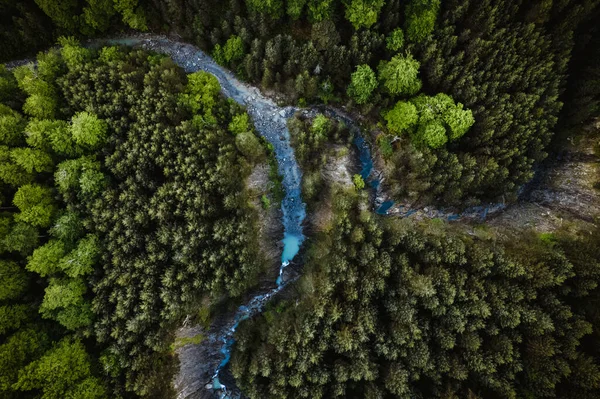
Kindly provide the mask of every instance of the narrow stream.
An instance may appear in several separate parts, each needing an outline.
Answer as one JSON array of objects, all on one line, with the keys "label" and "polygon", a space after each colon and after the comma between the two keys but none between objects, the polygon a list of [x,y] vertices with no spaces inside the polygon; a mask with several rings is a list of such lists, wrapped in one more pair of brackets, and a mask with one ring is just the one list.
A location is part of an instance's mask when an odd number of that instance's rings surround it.
[{"label": "narrow stream", "polygon": [[360,175],[367,184],[375,193],[374,209],[377,214],[382,215],[394,215],[402,217],[408,217],[418,212],[422,212],[428,218],[438,218],[445,219],[449,221],[456,221],[464,218],[474,220],[485,220],[488,214],[498,212],[506,207],[503,203],[490,204],[470,207],[458,212],[450,208],[432,208],[416,209],[409,205],[397,204],[392,200],[385,197],[385,193],[382,187],[381,176],[374,173],[374,164],[370,146],[358,130],[354,135],[354,144],[357,149],[361,166]]},{"label": "narrow stream", "polygon": [[392,215],[400,217],[408,217],[418,213],[419,216],[431,219],[436,218],[445,219],[449,221],[455,221],[464,219],[484,221],[488,215],[498,212],[506,208],[505,203],[492,203],[459,210],[451,208],[415,207],[411,204],[397,203],[387,196],[382,184],[383,180],[382,174],[374,169],[374,160],[371,147],[363,135],[361,129],[351,116],[338,109],[330,107],[327,107],[320,110],[327,116],[343,122],[347,125],[353,137],[353,143],[357,150],[360,164],[360,175],[369,187],[373,190],[375,197],[373,203],[375,213],[382,215]]}]

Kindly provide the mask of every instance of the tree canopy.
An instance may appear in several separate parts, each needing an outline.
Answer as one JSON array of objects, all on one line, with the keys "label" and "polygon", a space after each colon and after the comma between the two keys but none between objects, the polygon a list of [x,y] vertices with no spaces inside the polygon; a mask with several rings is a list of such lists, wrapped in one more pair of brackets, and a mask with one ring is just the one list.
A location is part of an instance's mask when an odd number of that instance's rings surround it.
[{"label": "tree canopy", "polygon": [[[84,49],[71,37],[60,41],[61,47],[39,55],[37,67],[32,64],[13,69],[14,82],[7,81],[6,105],[0,105],[0,171],[3,211],[0,215],[0,251],[4,257],[0,262],[0,396],[40,395],[45,398],[96,398],[165,395],[171,389],[165,383],[172,359],[169,342],[174,329],[200,297],[240,296],[256,283],[257,274],[263,267],[264,256],[257,242],[257,211],[244,182],[256,164],[267,162],[265,143],[259,139],[245,109],[223,98],[216,77],[202,71],[188,76],[168,58],[144,51],[118,48]],[[52,102],[52,106],[38,109],[37,97]]]},{"label": "tree canopy", "polygon": [[[133,30],[170,34],[195,44],[242,80],[261,88],[279,104],[303,108],[287,122],[295,156],[302,169],[301,193],[309,211],[305,231],[307,238],[291,272],[301,276],[266,306],[265,312],[239,325],[230,368],[244,394],[254,398],[596,398],[600,396],[598,289],[599,232],[574,233],[579,222],[566,214],[555,232],[504,231],[495,238],[486,225],[379,218],[366,200],[378,182],[377,196],[416,207],[468,207],[486,202],[515,203],[535,174],[553,168],[564,149],[598,142],[595,125],[600,103],[600,2],[596,0],[384,0],[25,0],[0,2],[0,62],[22,59],[50,47],[27,62],[0,66],[0,385],[0,398],[172,398],[170,383],[176,364],[172,343],[175,329],[188,317],[205,322],[212,311],[225,316],[267,281],[266,253],[262,241],[266,222],[278,200],[249,189],[268,169],[270,190],[283,197],[273,146],[266,145],[243,108],[222,96],[218,78],[207,72],[187,73],[170,59],[152,51],[100,45],[81,46],[78,41]],[[374,159],[377,180],[360,177],[351,129],[330,115],[333,106],[357,120]],[[595,165],[591,146],[575,156]],[[344,190],[330,183],[341,180]]]},{"label": "tree canopy", "polygon": [[362,27],[369,28],[378,21],[378,15],[384,4],[384,0],[350,0],[346,6],[345,16],[355,29],[359,29]]},{"label": "tree canopy", "polygon": [[420,63],[410,55],[406,56],[396,55],[388,62],[384,61],[379,64],[379,78],[386,90],[392,95],[412,96],[418,92],[422,87],[422,83],[418,76],[419,72]]},{"label": "tree canopy", "polygon": [[96,115],[85,112],[79,112],[71,119],[71,133],[75,143],[89,150],[93,150],[99,148],[103,144],[106,139],[107,131],[107,126],[105,122],[99,119]]},{"label": "tree canopy", "polygon": [[352,75],[350,84],[348,88],[348,95],[354,99],[357,104],[363,104],[368,101],[373,91],[377,88],[378,84],[375,74],[371,68],[367,65],[360,65]]},{"label": "tree canopy", "polygon": [[565,238],[551,245],[535,236],[523,235],[520,242],[483,242],[449,231],[440,223],[378,219],[348,193],[336,192],[334,198],[334,218],[330,230],[321,232],[310,247],[304,274],[294,287],[295,297],[281,298],[261,315],[242,323],[238,330],[232,360],[232,371],[244,392],[251,398],[394,397],[560,397],[591,397],[599,391],[600,371],[597,361],[584,343],[598,321],[576,304],[591,292],[581,288],[577,278],[594,269],[591,285],[597,287],[600,268],[594,250],[574,255],[571,241]]},{"label": "tree canopy", "polygon": [[385,118],[387,122],[387,126],[389,130],[395,133],[401,133],[409,129],[413,128],[419,119],[417,109],[413,103],[404,101],[400,101],[386,114]]}]

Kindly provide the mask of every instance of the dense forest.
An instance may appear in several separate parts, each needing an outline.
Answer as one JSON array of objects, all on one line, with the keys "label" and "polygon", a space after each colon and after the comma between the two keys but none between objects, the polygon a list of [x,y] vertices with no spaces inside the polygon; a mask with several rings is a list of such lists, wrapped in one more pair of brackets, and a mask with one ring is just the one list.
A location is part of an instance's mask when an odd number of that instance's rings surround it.
[{"label": "dense forest", "polygon": [[95,53],[81,47],[72,39],[62,39],[61,49],[39,54],[36,67],[27,64],[12,71],[2,70],[0,117],[2,201],[1,334],[2,397],[25,397],[27,392],[40,392],[46,398],[86,398],[115,397],[127,391],[147,395],[170,389],[159,376],[169,372],[172,359],[169,349],[173,329],[204,296],[239,295],[254,283],[264,264],[256,242],[257,212],[249,203],[244,181],[256,163],[265,161],[265,150],[240,106],[221,97],[219,84],[214,76],[201,72],[188,76],[167,57],[108,46]]},{"label": "dense forest", "polygon": [[389,188],[396,197],[453,205],[477,203],[483,199],[514,198],[520,187],[531,179],[536,168],[547,156],[550,144],[557,131],[571,132],[598,112],[599,98],[597,53],[598,28],[594,23],[600,15],[598,0],[475,1],[451,0],[443,3],[439,0],[347,0],[235,0],[225,1],[170,0],[134,1],[32,0],[0,4],[3,21],[1,38],[10,45],[3,48],[0,60],[13,58],[23,49],[46,45],[58,34],[92,35],[126,29],[170,31],[192,40],[243,78],[287,95],[285,99],[303,104],[332,102],[346,105],[365,116],[375,128]]},{"label": "dense forest", "polygon": [[[212,51],[216,58],[243,77],[265,88],[287,93],[288,98],[303,104],[316,102],[344,104],[367,116],[373,125],[385,118],[376,140],[384,157],[388,184],[396,196],[450,204],[471,204],[483,199],[514,198],[521,186],[532,178],[536,166],[546,158],[560,116],[564,117],[561,127],[579,125],[597,113],[599,97],[597,64],[588,55],[598,31],[593,22],[599,15],[598,1],[476,1],[454,0],[443,3],[437,0],[389,1],[362,0],[344,1],[234,1],[228,2],[171,2],[163,11],[174,30],[195,40],[202,47]],[[562,107],[568,96],[579,98],[567,107]],[[579,73],[569,82],[569,68]],[[199,10],[197,14],[184,11],[195,7]]]},{"label": "dense forest", "polygon": [[251,398],[551,398],[596,398],[600,390],[600,368],[598,364],[598,283],[600,276],[598,233],[577,239],[558,235],[521,234],[519,242],[490,241],[449,229],[443,222],[416,223],[408,220],[384,219],[365,209],[364,200],[352,190],[333,192],[334,216],[331,224],[316,236],[307,256],[303,277],[293,287],[293,297],[281,299],[260,316],[240,326],[231,368],[243,391]]},{"label": "dense forest", "polygon": [[[264,221],[256,204],[275,207],[284,196],[272,147],[258,134],[246,109],[222,95],[218,78],[206,72],[187,73],[167,56],[134,48],[81,46],[87,38],[161,32],[198,46],[241,79],[259,88],[279,103],[302,109],[287,121],[292,145],[303,174],[301,193],[310,213],[305,246],[294,266],[301,276],[268,304],[264,312],[239,324],[229,368],[242,392],[250,398],[586,398],[600,398],[600,230],[579,231],[570,224],[551,232],[521,228],[494,235],[468,224],[384,217],[371,211],[371,195],[355,166],[351,184],[341,187],[329,181],[324,169],[330,158],[345,155],[354,160],[351,130],[339,120],[325,116],[328,106],[346,112],[362,129],[390,198],[414,205],[463,208],[487,202],[514,202],[529,182],[582,137],[600,150],[597,127],[600,105],[600,0],[0,0],[0,63],[29,57],[36,62],[0,69],[0,398],[174,398],[172,382],[178,366],[174,350],[175,330],[190,316],[210,324],[210,312],[245,299],[271,270],[260,234]],[[245,183],[260,166],[269,171],[271,193],[260,198]]]}]

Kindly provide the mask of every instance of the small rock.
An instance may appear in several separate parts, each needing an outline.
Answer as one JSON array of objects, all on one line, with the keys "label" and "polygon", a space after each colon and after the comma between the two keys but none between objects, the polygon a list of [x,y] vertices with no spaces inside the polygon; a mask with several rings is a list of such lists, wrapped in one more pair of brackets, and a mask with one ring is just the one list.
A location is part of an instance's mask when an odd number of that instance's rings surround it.
[{"label": "small rock", "polygon": [[208,390],[212,390],[213,388],[213,384],[211,383],[209,383],[205,385],[205,388]]},{"label": "small rock", "polygon": [[285,117],[286,113],[285,110],[281,110],[280,112],[279,110],[279,114],[281,117]]}]

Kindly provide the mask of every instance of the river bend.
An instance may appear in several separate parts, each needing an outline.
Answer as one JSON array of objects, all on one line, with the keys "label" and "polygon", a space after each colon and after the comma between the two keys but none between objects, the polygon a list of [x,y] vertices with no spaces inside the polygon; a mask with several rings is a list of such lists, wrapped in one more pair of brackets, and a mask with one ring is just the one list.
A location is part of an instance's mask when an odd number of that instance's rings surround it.
[{"label": "river bend", "polygon": [[[260,312],[271,297],[284,288],[290,281],[285,279],[284,270],[297,254],[305,238],[302,225],[306,215],[306,207],[301,197],[302,174],[294,155],[286,122],[298,109],[294,107],[280,107],[264,95],[259,90],[240,81],[229,71],[219,65],[209,56],[192,44],[180,42],[162,35],[146,34],[137,34],[121,38],[91,40],[87,45],[95,47],[102,45],[121,45],[139,47],[167,55],[189,74],[201,70],[213,74],[219,81],[223,94],[244,106],[251,117],[258,132],[273,145],[279,172],[286,193],[281,205],[282,211],[282,222],[284,229],[283,246],[279,276],[271,288],[255,295],[244,305],[239,307],[234,316],[215,333],[213,338],[221,342],[219,353],[221,358],[215,360],[215,368],[209,381],[192,384],[188,387],[179,387],[178,399],[195,397],[200,389],[207,388],[220,398],[229,398],[239,394],[235,387],[227,386],[221,382],[221,372],[228,363],[236,329],[240,322]],[[381,214],[395,214],[399,216],[409,216],[418,211],[408,206],[386,200],[381,188],[382,175],[373,171],[373,160],[370,147],[361,134],[360,129],[350,116],[340,110],[329,107],[321,110],[328,116],[343,121],[350,129],[355,138],[354,143],[358,151],[361,169],[360,173],[376,194],[376,211]],[[462,218],[485,218],[489,208],[482,207],[461,213],[432,209],[424,217],[439,217],[451,220]],[[9,68],[23,64],[32,60],[8,62]],[[503,208],[495,204],[495,210]],[[313,114],[315,110],[304,111]]]}]

